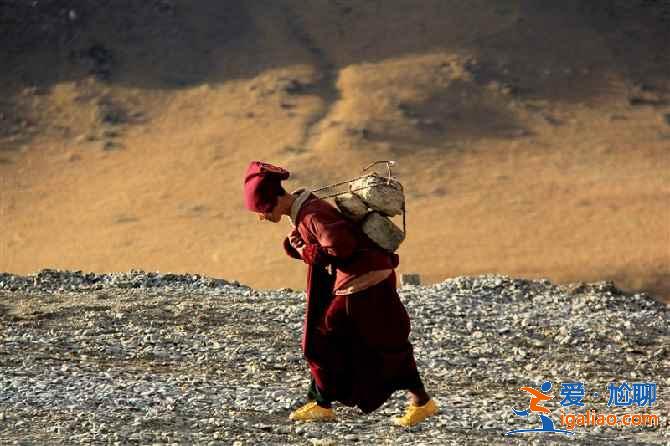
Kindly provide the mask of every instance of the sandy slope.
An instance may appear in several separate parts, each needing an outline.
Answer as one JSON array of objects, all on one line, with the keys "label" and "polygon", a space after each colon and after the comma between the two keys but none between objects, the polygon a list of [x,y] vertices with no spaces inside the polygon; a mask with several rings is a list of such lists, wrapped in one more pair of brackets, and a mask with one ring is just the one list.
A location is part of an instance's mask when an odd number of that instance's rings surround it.
[{"label": "sandy slope", "polygon": [[396,173],[408,191],[408,239],[402,246],[400,272],[420,272],[428,282],[464,274],[493,273],[567,281],[614,279],[621,287],[670,296],[670,123],[667,24],[652,17],[661,9],[627,10],[613,17],[576,1],[540,8],[529,1],[416,1],[370,2],[338,1],[217,2],[204,0],[97,6],[72,0],[75,21],[56,8],[38,17],[53,26],[31,40],[18,31],[4,43],[0,132],[0,270],[25,273],[48,267],[101,271],[141,269],[198,273],[238,280],[255,287],[305,287],[304,265],[285,256],[280,244],[290,225],[262,223],[244,209],[241,192],[243,171],[250,160],[259,159],[285,166],[294,173],[287,187],[315,186],[356,176],[367,163],[381,158],[399,161]]}]

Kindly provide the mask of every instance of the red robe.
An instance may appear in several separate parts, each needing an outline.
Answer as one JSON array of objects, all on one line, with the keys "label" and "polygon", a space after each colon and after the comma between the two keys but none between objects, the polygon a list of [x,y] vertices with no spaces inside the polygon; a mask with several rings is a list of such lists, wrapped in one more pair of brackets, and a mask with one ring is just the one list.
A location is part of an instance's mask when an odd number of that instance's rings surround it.
[{"label": "red robe", "polygon": [[[350,295],[334,295],[333,290],[351,278],[369,271],[397,267],[399,256],[387,252],[375,245],[362,231],[358,225],[345,218],[335,207],[312,194],[303,204],[296,217],[296,232],[306,244],[302,257],[290,244],[288,236],[283,243],[287,254],[308,264],[306,315],[303,328],[302,349],[319,390],[330,399],[351,406],[357,406],[365,413],[372,412],[383,404],[394,391],[402,389],[414,389],[422,386],[416,367],[412,347],[408,339],[410,328],[409,317],[397,293],[395,272],[379,284]],[[332,264],[336,274],[331,275],[325,267]]]}]

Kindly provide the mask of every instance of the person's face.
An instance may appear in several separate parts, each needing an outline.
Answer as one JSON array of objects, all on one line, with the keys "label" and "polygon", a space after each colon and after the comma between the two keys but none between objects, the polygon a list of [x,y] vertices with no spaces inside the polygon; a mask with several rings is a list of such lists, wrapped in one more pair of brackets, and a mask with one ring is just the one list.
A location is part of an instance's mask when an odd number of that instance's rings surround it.
[{"label": "person's face", "polygon": [[281,220],[281,216],[280,201],[278,200],[275,206],[271,212],[257,213],[259,220],[264,221],[264,220],[269,221],[275,223],[279,223]]}]

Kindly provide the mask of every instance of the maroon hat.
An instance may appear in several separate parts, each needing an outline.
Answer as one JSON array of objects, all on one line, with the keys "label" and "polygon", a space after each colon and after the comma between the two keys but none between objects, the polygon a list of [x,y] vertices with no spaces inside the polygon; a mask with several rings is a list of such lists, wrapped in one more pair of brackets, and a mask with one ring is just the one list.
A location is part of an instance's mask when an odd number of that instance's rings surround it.
[{"label": "maroon hat", "polygon": [[244,182],[244,194],[246,207],[253,212],[271,212],[275,207],[278,195],[286,193],[281,185],[281,181],[286,179],[291,175],[288,171],[280,167],[259,161],[252,161],[247,169]]}]

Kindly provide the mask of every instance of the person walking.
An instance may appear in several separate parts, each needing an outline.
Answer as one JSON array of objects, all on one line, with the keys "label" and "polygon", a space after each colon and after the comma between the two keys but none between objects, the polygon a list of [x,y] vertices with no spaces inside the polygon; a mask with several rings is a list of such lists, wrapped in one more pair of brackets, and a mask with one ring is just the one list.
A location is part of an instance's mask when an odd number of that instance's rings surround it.
[{"label": "person walking", "polygon": [[397,293],[395,268],[399,262],[398,255],[384,250],[369,239],[358,225],[346,218],[332,205],[303,187],[288,194],[280,183],[291,175],[286,169],[259,161],[252,161],[247,168],[244,180],[244,196],[247,209],[256,213],[261,221],[279,223],[284,215],[290,218],[293,228],[282,244],[286,254],[307,264],[307,300],[301,346],[312,376],[307,398],[309,402],[291,413],[288,418],[297,421],[333,421],[337,419],[331,405],[336,401],[348,406],[356,406],[365,414],[378,409],[396,390],[408,390],[410,402],[404,415],[392,418],[395,424],[405,427],[413,426],[438,412],[438,406],[426,391],[417,369],[411,344],[408,339],[410,331],[409,316]]}]

